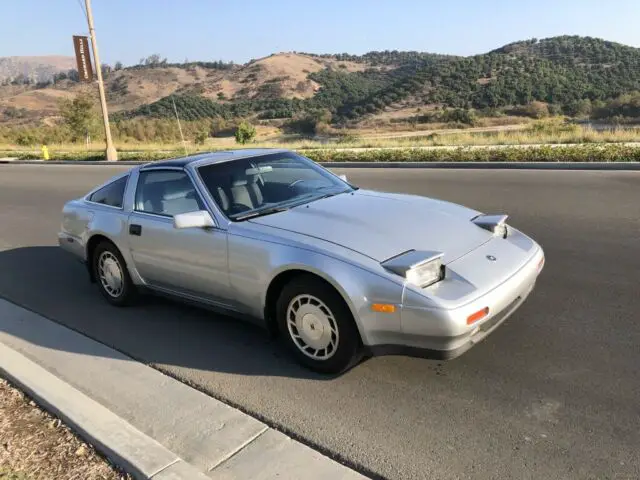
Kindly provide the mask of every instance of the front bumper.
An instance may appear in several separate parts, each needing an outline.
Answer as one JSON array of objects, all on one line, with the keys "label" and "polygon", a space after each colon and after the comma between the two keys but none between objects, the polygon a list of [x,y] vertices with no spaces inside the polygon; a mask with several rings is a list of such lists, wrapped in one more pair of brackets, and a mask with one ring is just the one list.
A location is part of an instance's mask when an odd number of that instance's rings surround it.
[{"label": "front bumper", "polygon": [[[453,309],[439,309],[424,307],[403,305],[401,312],[402,331],[387,335],[384,342],[366,346],[367,353],[374,356],[389,355],[401,355],[446,360],[458,357],[484,339],[497,328],[521,306],[533,290],[544,263],[544,253],[540,249],[516,272],[505,281],[487,293],[460,307]],[[469,315],[486,307],[490,308],[489,313],[485,318],[470,325],[466,323]]]}]

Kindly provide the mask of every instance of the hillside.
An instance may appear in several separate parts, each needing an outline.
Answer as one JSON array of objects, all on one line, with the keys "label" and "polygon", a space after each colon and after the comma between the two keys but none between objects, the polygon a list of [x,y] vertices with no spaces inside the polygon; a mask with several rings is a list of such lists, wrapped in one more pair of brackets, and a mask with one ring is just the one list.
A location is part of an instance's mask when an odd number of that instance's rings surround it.
[{"label": "hillside", "polygon": [[[110,67],[103,69],[103,73],[110,111],[115,113],[130,110],[153,103],[172,94],[195,96],[214,100],[222,104],[260,100],[287,99],[303,99],[313,97],[319,88],[319,84],[308,76],[333,67],[349,73],[364,70],[364,64],[292,53],[282,53],[251,61],[244,65],[199,62],[171,65],[161,62],[153,63],[115,70]],[[27,119],[45,119],[57,113],[57,98],[68,98],[87,89],[87,85],[79,83],[73,79],[76,70],[50,77],[56,81],[45,85],[21,84],[0,86],[0,113],[9,108],[11,112],[18,111],[19,115],[12,114],[10,118],[0,116],[0,120],[8,121],[16,118]]]},{"label": "hillside", "polygon": [[597,39],[577,37],[556,37],[549,39],[514,43],[486,54],[432,63],[421,68],[361,101],[344,105],[338,110],[339,114],[348,118],[354,118],[395,107],[441,105],[454,108],[471,109],[494,109],[502,107],[525,105],[535,101],[551,104],[571,114],[579,101],[603,101],[627,93],[640,90],[640,49],[630,47]]},{"label": "hillside", "polygon": [[[536,115],[543,111],[574,116],[602,112],[605,102],[640,90],[640,49],[590,37],[562,36],[514,42],[481,55],[461,57],[419,52],[372,52],[362,55],[338,54],[278,53],[240,65],[220,62],[194,62],[186,64],[168,64],[157,56],[138,65],[116,70],[105,69],[105,79],[109,104],[114,120],[139,117],[172,117],[174,101],[182,118],[189,120],[221,116],[226,118],[249,117],[264,121],[294,119],[298,126],[312,124],[319,119],[337,126],[356,126],[371,122],[432,121],[471,123],[475,115],[487,116],[518,114]],[[87,87],[61,75],[53,85],[0,86],[0,120],[41,119],[56,115],[56,99],[71,96]],[[621,106],[617,112],[629,112]]]},{"label": "hillside", "polygon": [[66,56],[55,56],[24,56],[0,57],[0,83],[28,78],[34,83],[47,81],[52,79],[55,74],[64,71],[75,68],[75,61],[74,57]]}]

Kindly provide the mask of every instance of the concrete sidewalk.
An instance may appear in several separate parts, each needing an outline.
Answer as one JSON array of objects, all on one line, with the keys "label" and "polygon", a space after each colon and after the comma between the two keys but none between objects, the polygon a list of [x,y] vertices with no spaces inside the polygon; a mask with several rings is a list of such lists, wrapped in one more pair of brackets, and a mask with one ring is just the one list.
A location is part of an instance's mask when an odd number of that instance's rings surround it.
[{"label": "concrete sidewalk", "polygon": [[365,477],[237,410],[173,379],[106,346],[30,311],[0,299],[0,374],[21,388],[117,464],[138,478],[159,480],[238,479],[365,479]]}]

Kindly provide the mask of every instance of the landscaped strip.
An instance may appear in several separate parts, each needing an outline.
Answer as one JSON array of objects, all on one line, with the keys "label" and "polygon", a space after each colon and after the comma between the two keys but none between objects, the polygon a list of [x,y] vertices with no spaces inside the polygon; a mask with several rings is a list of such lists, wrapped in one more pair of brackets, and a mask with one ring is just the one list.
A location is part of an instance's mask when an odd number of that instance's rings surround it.
[{"label": "landscaped strip", "polygon": [[131,480],[131,476],[110,463],[91,446],[84,442],[62,422],[41,408],[27,396],[0,377],[0,480],[26,480],[76,478],[86,480]]},{"label": "landscaped strip", "polygon": [[[293,149],[299,153],[319,162],[640,162],[640,147],[631,145],[603,144],[588,144],[584,145],[556,146],[498,147],[476,148],[470,147],[440,148],[371,149]],[[119,160],[128,160],[151,161],[184,156],[184,150],[164,150],[162,151],[119,152]],[[51,160],[66,161],[99,161],[105,159],[103,152],[58,152],[52,151]],[[19,153],[14,151],[11,155],[20,160],[36,160],[42,157],[35,152]]]},{"label": "landscaped strip", "polygon": [[506,147],[500,148],[472,148],[466,147],[447,149],[388,149],[366,150],[315,150],[301,153],[318,162],[635,162],[640,161],[640,147],[613,145],[580,145],[578,146]]}]

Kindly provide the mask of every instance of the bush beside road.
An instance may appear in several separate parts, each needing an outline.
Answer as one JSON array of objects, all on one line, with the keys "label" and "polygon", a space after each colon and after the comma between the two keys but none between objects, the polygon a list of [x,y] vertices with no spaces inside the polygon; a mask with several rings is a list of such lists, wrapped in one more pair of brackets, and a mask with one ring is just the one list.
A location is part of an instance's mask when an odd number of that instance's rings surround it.
[{"label": "bush beside road", "polygon": [[[338,149],[334,148],[320,149],[292,149],[318,162],[636,162],[640,161],[640,146],[627,144],[589,144],[583,145],[506,146],[502,147],[458,147],[384,148],[372,149],[358,148]],[[119,160],[140,161],[153,161],[176,157],[184,156],[184,150],[161,150],[159,151],[139,151],[119,152]],[[97,151],[91,152],[71,151],[57,152],[51,148],[50,159],[60,161],[99,161],[105,159],[103,152]],[[0,152],[0,157],[6,156],[22,160],[37,160],[42,158],[41,153],[12,151],[13,152]]]},{"label": "bush beside road", "polygon": [[317,162],[494,162],[605,162],[640,161],[640,148],[631,146],[609,145],[598,145],[552,146],[548,145],[540,147],[519,147],[515,146],[505,147],[473,148],[467,147],[442,149],[432,148],[357,150],[316,150],[302,153]]}]

